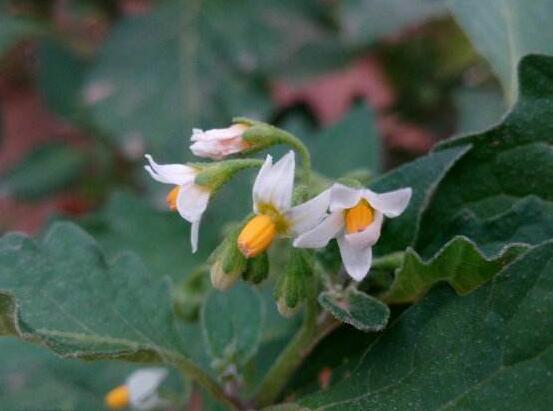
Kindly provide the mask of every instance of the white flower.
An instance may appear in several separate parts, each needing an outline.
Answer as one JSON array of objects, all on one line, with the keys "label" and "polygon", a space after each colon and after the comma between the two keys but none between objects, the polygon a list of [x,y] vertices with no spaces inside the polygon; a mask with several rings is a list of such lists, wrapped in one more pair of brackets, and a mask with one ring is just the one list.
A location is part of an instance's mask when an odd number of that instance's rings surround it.
[{"label": "white flower", "polygon": [[145,168],[154,179],[162,183],[174,185],[175,187],[170,192],[167,197],[167,202],[171,210],[177,210],[182,217],[192,224],[191,231],[191,237],[192,251],[196,252],[198,243],[199,229],[202,216],[207,207],[211,193],[209,189],[194,183],[198,170],[196,168],[180,164],[175,164],[161,165],[157,164],[149,154],[145,156],[149,163]]},{"label": "white flower", "polygon": [[133,372],[127,379],[124,385],[115,388],[106,395],[105,401],[107,406],[112,409],[121,409],[129,406],[134,409],[143,411],[147,411],[155,409],[167,403],[158,396],[158,389],[163,380],[167,377],[168,371],[162,368],[144,368]]},{"label": "white flower", "polygon": [[242,138],[243,133],[250,127],[245,124],[238,123],[226,128],[203,131],[200,129],[193,129],[193,134],[190,141],[194,142],[190,147],[191,151],[197,156],[202,157],[207,157],[215,160],[219,160],[229,155],[241,152],[249,146]]},{"label": "white flower", "polygon": [[296,236],[314,227],[325,217],[328,206],[330,193],[328,189],[305,203],[292,207],[292,200],[295,166],[294,152],[291,151],[274,164],[269,154],[266,159],[258,174],[253,187],[253,202],[255,217],[250,220],[242,230],[238,238],[238,245],[243,254],[248,258],[258,255],[269,247],[275,236]]},{"label": "white flower", "polygon": [[399,216],[406,208],[410,200],[412,192],[411,188],[405,188],[385,193],[378,194],[368,189],[355,189],[336,183],[330,190],[330,214],[317,226],[311,230],[299,236],[294,242],[294,247],[305,248],[322,248],[333,238],[337,239],[343,263],[347,272],[353,279],[360,281],[365,277],[370,268],[372,261],[372,247],[379,239],[384,216],[391,218]]}]

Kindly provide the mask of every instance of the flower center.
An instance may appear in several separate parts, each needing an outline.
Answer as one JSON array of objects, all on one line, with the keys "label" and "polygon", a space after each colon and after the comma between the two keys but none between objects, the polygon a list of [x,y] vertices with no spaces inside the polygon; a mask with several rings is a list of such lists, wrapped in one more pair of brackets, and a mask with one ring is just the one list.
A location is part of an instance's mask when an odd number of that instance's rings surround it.
[{"label": "flower center", "polygon": [[374,220],[374,210],[369,204],[366,200],[362,199],[352,208],[346,210],[345,214],[346,232],[349,234],[360,232],[366,229]]},{"label": "flower center", "polygon": [[168,194],[166,198],[166,201],[168,206],[171,211],[175,211],[177,208],[177,198],[180,190],[180,186],[175,186]]},{"label": "flower center", "polygon": [[113,389],[107,394],[105,398],[105,402],[108,408],[116,410],[126,408],[129,404],[129,390],[127,386],[122,385]]},{"label": "flower center", "polygon": [[277,227],[274,221],[270,216],[263,214],[254,217],[246,224],[238,236],[237,243],[240,250],[246,258],[251,258],[260,254],[270,246],[277,232]]}]

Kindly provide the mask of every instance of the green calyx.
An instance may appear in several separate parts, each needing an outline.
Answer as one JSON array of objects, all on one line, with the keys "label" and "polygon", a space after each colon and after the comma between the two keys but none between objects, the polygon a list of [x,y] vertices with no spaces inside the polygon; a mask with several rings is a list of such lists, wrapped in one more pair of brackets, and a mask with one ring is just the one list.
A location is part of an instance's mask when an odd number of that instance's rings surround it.
[{"label": "green calyx", "polygon": [[239,171],[250,168],[262,167],[263,162],[262,160],[254,159],[236,159],[234,160],[228,160],[215,163],[205,163],[191,164],[191,166],[198,168],[199,171],[195,179],[195,184],[208,188],[213,193],[220,189],[224,185],[232,179]]},{"label": "green calyx", "polygon": [[254,284],[259,284],[268,277],[269,273],[269,261],[268,256],[266,252],[265,252],[253,258],[247,259],[247,267],[243,274],[243,279],[250,282]]},{"label": "green calyx", "polygon": [[246,269],[247,265],[247,261],[238,248],[237,244],[237,240],[241,227],[237,227],[232,229],[223,242],[214,252],[211,257],[211,266],[210,273],[213,286],[222,291],[226,290],[232,287]]},{"label": "green calyx", "polygon": [[281,315],[290,316],[286,314],[294,313],[289,311],[298,308],[301,303],[307,298],[309,283],[312,276],[312,259],[306,250],[292,248],[289,260],[285,271],[279,279],[275,291],[275,296]]}]

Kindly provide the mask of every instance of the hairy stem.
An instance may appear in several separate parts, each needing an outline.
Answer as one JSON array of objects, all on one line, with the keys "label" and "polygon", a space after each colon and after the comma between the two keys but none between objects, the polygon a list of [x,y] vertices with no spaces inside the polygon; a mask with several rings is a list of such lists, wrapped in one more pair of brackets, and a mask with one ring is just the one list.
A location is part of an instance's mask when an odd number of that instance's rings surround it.
[{"label": "hairy stem", "polygon": [[316,299],[316,282],[314,281],[305,305],[303,322],[299,330],[273,364],[261,383],[255,397],[254,401],[257,406],[262,407],[272,404],[276,399],[289,380],[291,376],[309,353],[314,347],[314,341],[318,341],[318,329],[317,325],[318,305]]},{"label": "hairy stem", "polygon": [[403,263],[405,253],[402,251],[396,252],[385,255],[374,259],[371,266],[373,268],[387,270],[393,270],[399,268]]}]

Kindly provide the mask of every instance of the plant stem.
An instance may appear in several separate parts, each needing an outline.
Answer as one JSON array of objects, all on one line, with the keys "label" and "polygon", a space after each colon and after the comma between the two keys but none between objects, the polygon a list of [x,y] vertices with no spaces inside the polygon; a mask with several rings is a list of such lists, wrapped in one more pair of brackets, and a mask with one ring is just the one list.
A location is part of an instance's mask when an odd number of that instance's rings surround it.
[{"label": "plant stem", "polygon": [[209,393],[212,397],[230,410],[234,411],[238,411],[242,410],[240,403],[235,399],[227,395],[219,384],[200,368],[187,358],[182,357],[173,357],[171,363],[174,364],[181,373],[195,382]]},{"label": "plant stem", "polygon": [[309,353],[313,347],[313,342],[317,340],[317,323],[318,305],[316,299],[316,281],[312,281],[312,286],[305,305],[303,322],[299,330],[287,346],[281,353],[273,364],[261,383],[254,400],[255,404],[259,407],[264,407],[273,403],[287,383],[293,373]]}]

